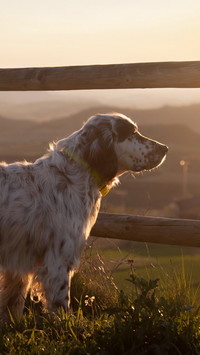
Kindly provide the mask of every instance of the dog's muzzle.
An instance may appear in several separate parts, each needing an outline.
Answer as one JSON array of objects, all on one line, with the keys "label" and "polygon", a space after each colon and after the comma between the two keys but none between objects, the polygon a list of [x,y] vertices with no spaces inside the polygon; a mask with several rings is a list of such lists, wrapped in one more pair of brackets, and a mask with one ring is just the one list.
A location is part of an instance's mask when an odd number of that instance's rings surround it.
[{"label": "dog's muzzle", "polygon": [[164,161],[166,157],[167,151],[168,153],[168,148],[166,145],[158,143],[155,147],[148,155],[147,160],[147,164],[146,169],[149,170],[157,167],[161,165]]}]

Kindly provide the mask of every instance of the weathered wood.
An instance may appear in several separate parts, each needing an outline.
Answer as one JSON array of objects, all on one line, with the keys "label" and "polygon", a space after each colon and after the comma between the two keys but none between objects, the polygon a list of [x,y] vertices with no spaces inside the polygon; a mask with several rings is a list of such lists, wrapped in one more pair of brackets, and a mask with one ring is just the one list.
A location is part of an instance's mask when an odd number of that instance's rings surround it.
[{"label": "weathered wood", "polygon": [[91,232],[92,236],[107,238],[112,238],[116,239],[163,244],[186,246],[195,247],[200,247],[200,221],[194,220],[188,220],[153,217],[133,216],[114,214],[100,213],[96,223]]},{"label": "weathered wood", "polygon": [[125,64],[103,65],[80,66],[58,67],[30,68],[6,69],[0,69],[0,91],[17,91],[40,90],[69,90],[92,89],[106,89],[129,88],[200,88],[200,61],[192,61],[190,62],[170,62],[148,63]]}]

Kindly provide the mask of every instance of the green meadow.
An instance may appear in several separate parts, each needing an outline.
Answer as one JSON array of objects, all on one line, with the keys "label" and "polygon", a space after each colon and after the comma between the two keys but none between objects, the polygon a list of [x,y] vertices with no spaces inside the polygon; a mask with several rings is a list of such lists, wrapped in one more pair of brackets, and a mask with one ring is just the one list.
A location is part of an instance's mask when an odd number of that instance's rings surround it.
[{"label": "green meadow", "polygon": [[99,250],[98,251],[104,259],[110,269],[116,283],[122,288],[126,286],[125,280],[130,268],[130,266],[133,267],[136,273],[143,277],[150,278],[157,278],[164,279],[171,276],[175,270],[179,273],[184,273],[186,277],[190,279],[192,287],[196,288],[200,282],[199,272],[200,268],[200,252],[198,248],[190,248],[174,246],[139,243],[130,243],[132,242],[119,246],[114,246]]}]

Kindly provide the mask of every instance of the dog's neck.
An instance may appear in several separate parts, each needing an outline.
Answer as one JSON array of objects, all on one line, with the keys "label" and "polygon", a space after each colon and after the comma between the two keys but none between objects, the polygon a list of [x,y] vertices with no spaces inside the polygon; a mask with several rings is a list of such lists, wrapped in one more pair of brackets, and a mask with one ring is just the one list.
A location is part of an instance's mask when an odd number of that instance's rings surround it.
[{"label": "dog's neck", "polygon": [[71,159],[86,170],[88,171],[96,185],[97,185],[102,197],[106,196],[110,191],[113,186],[119,183],[119,181],[117,178],[111,179],[113,180],[108,183],[109,182],[102,182],[102,180],[97,171],[96,171],[83,159],[76,153],[73,150],[66,147],[62,151],[65,155]]}]

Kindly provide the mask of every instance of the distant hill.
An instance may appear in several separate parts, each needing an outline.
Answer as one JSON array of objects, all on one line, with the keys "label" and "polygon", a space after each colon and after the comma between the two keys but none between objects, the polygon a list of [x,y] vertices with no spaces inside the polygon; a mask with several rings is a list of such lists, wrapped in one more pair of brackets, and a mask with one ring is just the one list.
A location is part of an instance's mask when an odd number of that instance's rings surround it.
[{"label": "distant hill", "polygon": [[[67,94],[60,95],[50,92],[25,92],[21,93],[11,92],[8,93],[0,92],[0,116],[7,118],[18,119],[37,122],[56,120],[73,117],[78,119],[77,124],[82,120],[86,120],[89,116],[97,112],[104,112],[117,111],[128,115],[134,119],[137,123],[142,124],[181,124],[187,125],[200,133],[200,104],[194,104],[186,106],[165,106],[160,108],[148,109],[137,109],[133,106],[131,106],[131,96],[127,93],[128,100],[126,108],[124,98],[123,96],[121,100],[111,99],[100,103],[101,99],[101,95],[92,96],[83,91],[76,94],[72,92],[67,92]],[[109,105],[104,102],[110,102]],[[75,127],[77,123],[74,121]],[[140,106],[142,107],[141,101]]]},{"label": "distant hill", "polygon": [[[121,112],[130,117],[140,126],[145,125],[149,126],[154,125],[158,126],[163,125],[165,126],[170,125],[184,126],[188,127],[194,132],[200,133],[200,105],[194,105],[186,107],[164,107],[159,109],[145,110],[134,110],[127,108],[123,109],[112,106],[105,106],[101,105],[88,108],[80,111],[73,114],[51,120],[47,123],[48,122],[41,122],[40,127],[41,131],[43,131],[45,135],[52,131],[54,133],[54,137],[51,139],[61,138],[60,133],[67,135],[80,128],[81,126],[88,118],[96,113]],[[180,134],[177,129],[177,134],[180,135]]]},{"label": "distant hill", "polygon": [[[113,111],[112,107],[101,107],[98,108],[94,107],[77,113],[65,118],[61,118],[41,123],[23,120],[13,120],[1,117],[0,118],[0,159],[6,159],[10,160],[9,156],[12,156],[14,160],[21,158],[34,158],[46,151],[49,142],[58,140],[67,136],[81,127],[85,120],[95,112],[106,112]],[[148,111],[148,117],[139,117],[136,122],[141,123],[139,127],[143,134],[157,140],[167,144],[169,146],[168,161],[171,165],[173,161],[177,164],[177,161],[181,159],[199,159],[200,143],[200,134],[197,130],[190,128],[184,124],[177,123],[172,120],[168,121],[162,119],[156,123],[157,118],[153,118],[153,114]],[[125,113],[133,117],[130,111],[129,112],[125,110]]]},{"label": "distant hill", "polygon": [[189,151],[191,150],[200,152],[200,133],[197,132],[183,124],[157,124],[149,125],[143,124],[140,126],[143,134],[154,138],[155,139],[167,144],[170,147],[175,147],[181,149],[185,151]]},{"label": "distant hill", "polygon": [[22,141],[30,136],[30,134],[34,127],[38,125],[34,122],[32,121],[18,120],[14,120],[6,118],[0,116],[0,144],[4,143],[13,142],[17,142]]},{"label": "distant hill", "polygon": [[[88,117],[95,113],[112,112],[114,108],[110,107],[103,107],[101,106],[87,109],[64,118],[59,118],[45,122],[36,122],[24,120],[16,120],[0,117],[0,144],[4,142],[6,143],[17,142],[47,142],[60,139],[67,136],[81,127]],[[188,127],[184,119],[183,122],[177,122],[171,118],[169,121],[163,118],[158,121],[158,119],[152,112],[148,110],[148,115],[143,116],[139,110],[137,115],[130,114],[134,111],[126,110],[122,111],[131,117],[137,116],[137,123],[139,123],[139,128],[143,134],[164,142],[170,145],[174,145],[182,147],[194,147],[194,149],[200,149],[200,133],[193,127]],[[164,112],[167,108],[158,110]],[[192,117],[187,121],[191,123]]]},{"label": "distant hill", "polygon": [[30,121],[32,120],[38,122],[47,121],[61,117],[65,117],[76,112],[95,105],[99,105],[98,100],[88,99],[80,94],[78,95],[78,99],[70,92],[66,95],[59,95],[53,92],[39,92],[0,92],[0,115],[6,118],[27,120]]}]

